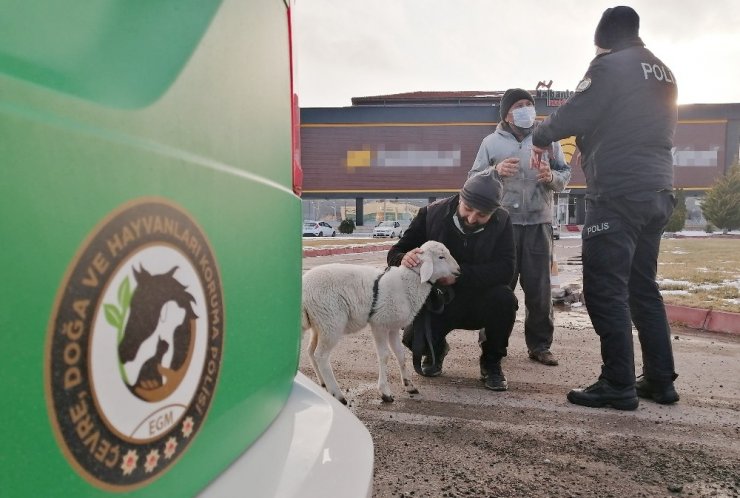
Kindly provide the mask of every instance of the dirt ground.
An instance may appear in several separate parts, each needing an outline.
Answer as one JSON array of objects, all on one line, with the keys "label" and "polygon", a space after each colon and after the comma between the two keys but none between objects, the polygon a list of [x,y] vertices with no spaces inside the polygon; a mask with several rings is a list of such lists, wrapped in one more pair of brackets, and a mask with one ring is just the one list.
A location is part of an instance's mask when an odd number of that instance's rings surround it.
[{"label": "dirt ground", "polygon": [[[556,333],[553,351],[560,359],[559,367],[546,367],[528,359],[523,337],[523,309],[519,313],[503,368],[509,382],[509,391],[502,393],[487,391],[479,379],[477,333],[458,330],[447,336],[451,346],[442,377],[426,378],[413,374],[413,379],[421,394],[410,396],[402,390],[396,365],[390,369],[395,402],[383,404],[377,391],[377,362],[371,337],[367,331],[345,338],[333,352],[332,361],[337,380],[346,391],[350,410],[368,427],[375,445],[374,497],[585,497],[740,496],[740,338],[674,328],[673,343],[679,377],[675,384],[682,400],[672,407],[643,401],[635,412],[580,407],[568,403],[565,397],[570,388],[586,386],[596,380],[600,367],[599,343],[583,307],[566,307],[556,309]],[[576,243],[560,240],[558,253],[561,266],[564,279],[577,280]],[[347,255],[343,261],[384,267],[384,253]],[[313,265],[339,261],[338,257],[304,258],[304,270]],[[301,356],[300,370],[316,380],[304,352]]]}]

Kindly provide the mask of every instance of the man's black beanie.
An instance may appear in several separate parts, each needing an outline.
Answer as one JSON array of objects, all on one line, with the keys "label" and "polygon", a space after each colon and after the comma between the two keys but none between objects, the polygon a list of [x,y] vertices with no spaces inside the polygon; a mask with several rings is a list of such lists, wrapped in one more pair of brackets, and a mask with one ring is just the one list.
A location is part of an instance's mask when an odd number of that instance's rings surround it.
[{"label": "man's black beanie", "polygon": [[502,121],[505,121],[507,115],[512,105],[518,101],[524,99],[530,100],[534,105],[535,103],[533,96],[527,91],[520,88],[513,88],[505,91],[500,103],[500,117]]},{"label": "man's black beanie", "polygon": [[604,49],[616,49],[621,47],[634,41],[639,41],[639,16],[633,8],[626,6],[618,6],[613,8],[609,8],[605,10],[595,31],[594,40],[595,45]]}]

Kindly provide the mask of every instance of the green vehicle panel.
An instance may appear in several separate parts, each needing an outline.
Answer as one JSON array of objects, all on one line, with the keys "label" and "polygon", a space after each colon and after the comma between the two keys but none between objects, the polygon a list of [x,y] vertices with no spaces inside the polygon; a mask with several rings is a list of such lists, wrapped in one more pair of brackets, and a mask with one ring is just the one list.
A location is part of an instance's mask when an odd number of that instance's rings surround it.
[{"label": "green vehicle panel", "polygon": [[[290,48],[286,5],[283,1],[198,0],[33,2],[2,0],[0,4],[0,211],[4,245],[0,311],[3,410],[0,427],[0,491],[1,496],[95,496],[129,491],[134,496],[179,496],[196,494],[266,430],[289,396],[298,361],[301,257],[300,200],[292,191]],[[170,329],[170,342],[160,338],[156,353],[129,373],[122,340],[141,309],[136,300],[146,276],[163,281],[174,275],[182,286],[186,270],[192,280],[171,309],[184,313],[192,303],[188,332]],[[137,426],[115,418],[132,405],[146,410]],[[270,244],[257,243],[266,224],[276,226]],[[168,318],[162,314],[145,333],[154,334]],[[130,403],[105,392],[116,388]],[[186,424],[190,412],[197,418],[196,428]],[[181,385],[168,376],[180,371]],[[187,337],[179,350],[176,337]],[[181,393],[168,405],[172,392]]]}]

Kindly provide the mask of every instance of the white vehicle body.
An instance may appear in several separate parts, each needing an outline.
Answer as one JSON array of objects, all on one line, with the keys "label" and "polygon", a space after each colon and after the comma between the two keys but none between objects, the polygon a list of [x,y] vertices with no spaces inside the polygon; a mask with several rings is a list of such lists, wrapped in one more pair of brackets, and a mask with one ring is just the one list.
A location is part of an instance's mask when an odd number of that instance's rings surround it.
[{"label": "white vehicle body", "polygon": [[305,498],[347,497],[371,496],[374,460],[372,439],[366,428],[349,410],[299,371],[296,376],[292,393],[279,415],[257,441],[223,473],[199,494],[199,498],[244,497]]},{"label": "white vehicle body", "polygon": [[333,237],[336,236],[336,229],[332,227],[329,223],[322,221],[318,221],[308,220],[303,222],[303,227],[302,232],[303,236],[315,236],[320,237],[329,236]]},{"label": "white vehicle body", "polygon": [[410,222],[397,220],[385,220],[373,229],[373,238],[384,237],[391,237],[389,238],[401,237],[408,226]]}]

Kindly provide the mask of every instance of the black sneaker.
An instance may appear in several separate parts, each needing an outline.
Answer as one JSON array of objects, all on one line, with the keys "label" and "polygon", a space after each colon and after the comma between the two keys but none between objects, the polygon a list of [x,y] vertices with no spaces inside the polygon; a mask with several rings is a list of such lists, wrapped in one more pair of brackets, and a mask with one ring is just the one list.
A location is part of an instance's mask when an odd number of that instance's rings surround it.
[{"label": "black sneaker", "polygon": [[[499,362],[490,368],[486,369],[485,386],[488,389],[495,391],[506,391],[508,388],[508,384],[506,378],[503,373]],[[481,366],[482,374],[485,367]]]},{"label": "black sneaker", "polygon": [[639,404],[639,400],[634,386],[629,386],[621,388],[616,387],[604,379],[599,379],[597,382],[584,389],[575,389],[570,391],[567,396],[568,401],[578,405],[597,408],[610,407],[620,410],[636,410]]},{"label": "black sneaker", "polygon": [[436,353],[436,364],[432,364],[432,359],[431,355],[426,355],[422,357],[421,367],[423,376],[434,377],[441,375],[444,358],[445,358],[449,351],[449,345],[445,339],[442,347],[442,351]]},{"label": "black sneaker", "polygon": [[660,384],[652,382],[643,376],[637,379],[636,385],[635,385],[637,396],[641,398],[650,399],[660,404],[671,404],[679,401],[679,396],[674,387],[673,382],[670,382],[666,384]]}]

